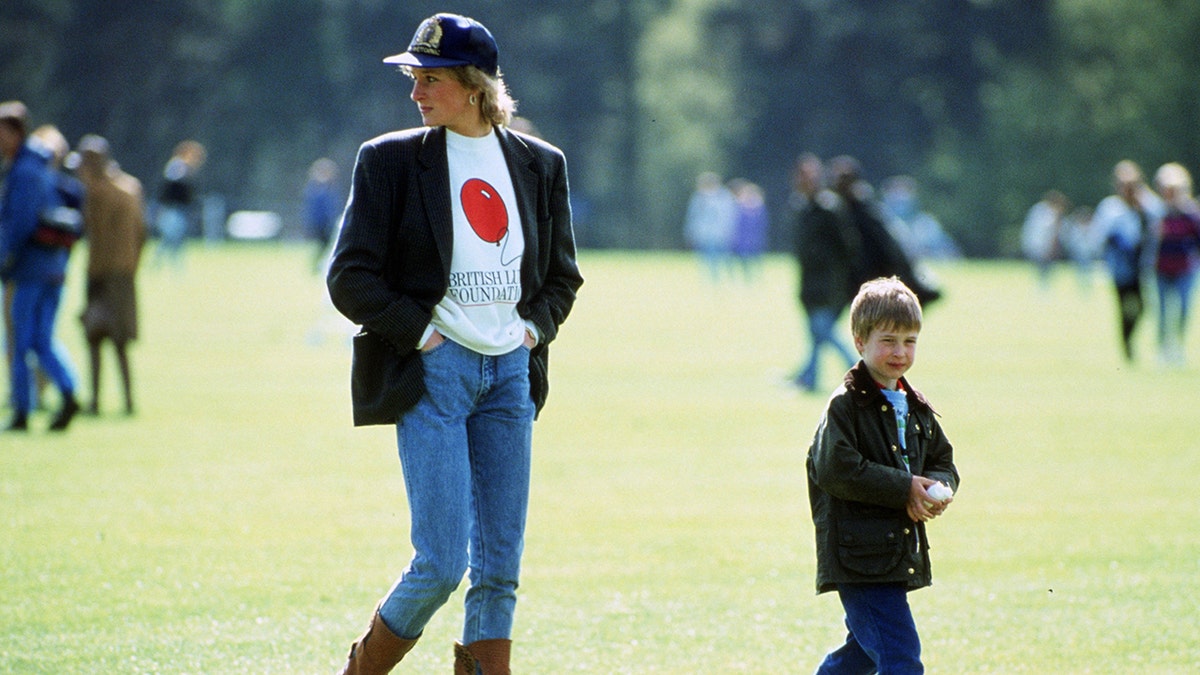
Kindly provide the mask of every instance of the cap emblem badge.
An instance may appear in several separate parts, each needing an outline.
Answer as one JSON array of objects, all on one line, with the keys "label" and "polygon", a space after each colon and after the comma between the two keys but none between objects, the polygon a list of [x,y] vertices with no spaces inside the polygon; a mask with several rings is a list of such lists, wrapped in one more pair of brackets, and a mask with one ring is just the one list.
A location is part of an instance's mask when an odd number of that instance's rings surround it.
[{"label": "cap emblem badge", "polygon": [[427,54],[440,57],[440,43],[444,34],[438,18],[433,17],[423,22],[413,39],[408,51]]}]

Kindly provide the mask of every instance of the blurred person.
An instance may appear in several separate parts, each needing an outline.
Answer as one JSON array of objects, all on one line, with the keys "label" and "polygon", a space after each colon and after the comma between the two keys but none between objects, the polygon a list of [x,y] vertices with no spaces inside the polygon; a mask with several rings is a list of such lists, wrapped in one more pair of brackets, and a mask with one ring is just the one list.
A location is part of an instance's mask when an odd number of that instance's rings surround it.
[{"label": "blurred person", "polygon": [[81,321],[89,349],[91,372],[91,401],[87,411],[95,416],[100,410],[101,348],[106,339],[113,344],[121,376],[126,416],[135,414],[131,370],[128,355],[128,344],[138,338],[136,275],[146,234],[142,185],[137,179],[121,170],[111,157],[108,142],[101,136],[89,135],[80,140],[78,151],[81,158],[79,173],[88,189],[83,211],[88,240],[86,304]]},{"label": "blurred person", "polygon": [[1161,199],[1145,184],[1141,168],[1132,160],[1122,160],[1113,167],[1113,178],[1115,193],[1104,198],[1097,206],[1093,215],[1092,226],[1096,231],[1097,241],[1103,242],[1103,254],[1111,276],[1117,299],[1123,352],[1126,361],[1133,362],[1135,355],[1133,345],[1135,331],[1144,311],[1144,276],[1153,264],[1153,247],[1150,241],[1152,225],[1163,215],[1165,209]]},{"label": "blurred person", "polygon": [[1071,210],[1063,219],[1061,242],[1063,251],[1074,265],[1080,288],[1086,291],[1092,287],[1092,272],[1095,262],[1099,256],[1099,251],[1091,224],[1093,211],[1090,206],[1080,205]]},{"label": "blurred person", "polygon": [[691,248],[698,252],[713,281],[719,281],[723,267],[728,259],[737,221],[737,205],[733,193],[725,186],[717,172],[706,171],[697,176],[694,190],[689,199],[685,216],[684,231],[686,241]]},{"label": "blurred person", "polygon": [[582,281],[576,262],[565,157],[557,147],[507,128],[516,107],[498,68],[497,44],[489,30],[473,19],[445,12],[422,21],[406,51],[386,59],[412,78],[411,98],[427,126],[386,134],[362,144],[355,164],[349,202],[328,275],[331,298],[340,311],[363,330],[354,340],[352,391],[355,425],[395,424],[411,520],[412,561],[377,608],[365,633],[353,644],[343,673],[387,673],[413,647],[426,625],[468,573],[462,643],[455,643],[455,673],[509,674],[513,621],[528,502],[533,422],[547,395],[547,349],[569,312]]},{"label": "blurred person", "polygon": [[1159,303],[1158,334],[1161,360],[1170,365],[1181,365],[1185,362],[1184,345],[1192,292],[1200,259],[1200,210],[1192,193],[1193,188],[1191,175],[1185,167],[1177,163],[1168,163],[1160,167],[1155,174],[1155,185],[1165,204],[1166,212],[1157,225],[1154,237],[1157,245],[1155,265]]},{"label": "blurred person", "polygon": [[[29,143],[41,154],[47,157],[49,165],[53,172],[55,188],[62,201],[62,206],[43,216],[34,234],[35,242],[53,247],[71,248],[83,233],[81,210],[85,187],[66,164],[70,154],[70,144],[54,124],[43,124],[30,132]],[[50,383],[49,377],[39,365],[31,367],[34,389],[33,407],[39,408],[44,405],[46,391]],[[66,348],[56,334],[52,337],[54,352],[66,355]],[[11,311],[11,298],[12,284],[6,286],[6,311]]]},{"label": "blurred person", "polygon": [[1065,194],[1057,190],[1049,190],[1028,211],[1022,226],[1021,241],[1022,253],[1035,267],[1039,283],[1042,288],[1048,288],[1053,264],[1061,258],[1061,239],[1064,227],[1064,220],[1071,207],[1070,202]]},{"label": "blurred person", "polygon": [[46,157],[52,172],[55,189],[62,201],[62,208],[50,224],[44,216],[42,225],[34,236],[42,238],[44,243],[70,248],[84,234],[81,212],[85,191],[84,183],[73,173],[74,166],[65,166],[70,152],[69,143],[58,128],[51,124],[43,124],[31,132],[29,142],[38,152]]},{"label": "blurred person", "polygon": [[329,158],[321,158],[314,161],[309,169],[308,178],[302,193],[305,233],[306,237],[314,243],[314,253],[312,261],[312,268],[315,274],[325,269],[325,261],[328,256],[330,244],[342,213],[343,199],[336,182],[337,174],[337,164]]},{"label": "blurred person", "polygon": [[[0,279],[13,284],[11,319],[13,352],[10,371],[10,382],[13,416],[7,428],[12,431],[26,431],[33,402],[33,387],[28,357],[35,354],[39,364],[60,391],[62,405],[49,426],[52,431],[65,431],[79,409],[75,393],[75,376],[68,355],[55,344],[54,327],[62,297],[70,250],[66,240],[53,233],[69,216],[70,207],[64,200],[50,154],[40,150],[27,136],[27,109],[19,101],[0,103],[0,153],[9,164],[0,201]],[[46,229],[52,232],[47,236],[41,235]]]},{"label": "blurred person", "polygon": [[799,300],[807,320],[810,342],[808,361],[793,377],[793,383],[804,391],[815,391],[818,384],[820,357],[824,347],[830,347],[845,360],[847,369],[854,365],[856,358],[835,334],[837,321],[854,295],[855,262],[858,254],[858,235],[839,218],[840,198],[825,187],[825,170],[820,158],[810,152],[799,156],[793,175],[793,186],[798,208],[798,219],[795,243],[795,254],[799,269]]},{"label": "blurred person", "polygon": [[856,158],[843,154],[830,160],[831,183],[834,191],[840,198],[839,216],[858,232],[860,258],[857,267],[856,285],[875,278],[897,276],[916,293],[923,305],[936,301],[942,295],[924,271],[920,273],[902,244],[887,227],[884,216],[875,202],[873,188],[862,176],[861,166]]},{"label": "blurred person", "polygon": [[155,264],[167,262],[178,268],[182,265],[183,248],[190,229],[196,202],[196,175],[206,161],[207,151],[202,144],[194,140],[184,140],[176,146],[163,171],[163,182],[158,195],[155,228],[160,239],[155,253]]},{"label": "blurred person", "polygon": [[745,179],[736,179],[730,182],[729,188],[735,198],[736,210],[735,225],[731,242],[730,251],[736,262],[740,264],[744,279],[752,280],[757,276],[766,247],[769,225],[769,217],[762,188],[758,185]]},{"label": "blurred person", "polygon": [[920,639],[907,598],[908,592],[932,585],[932,573],[926,524],[949,508],[960,481],[951,446],[931,405],[904,377],[915,361],[917,341],[923,323],[919,298],[896,277],[865,282],[851,304],[850,319],[855,346],[862,357],[829,398],[808,451],[806,463],[811,512],[815,530],[817,562],[816,593],[837,592],[844,610],[847,636],[843,645],[828,654],[815,672],[821,675],[881,673],[923,674]]},{"label": "blurred person", "polygon": [[881,203],[888,217],[890,227],[911,257],[918,258],[954,259],[960,256],[959,248],[953,239],[945,232],[937,218],[921,208],[916,179],[905,174],[886,178],[881,188]]}]

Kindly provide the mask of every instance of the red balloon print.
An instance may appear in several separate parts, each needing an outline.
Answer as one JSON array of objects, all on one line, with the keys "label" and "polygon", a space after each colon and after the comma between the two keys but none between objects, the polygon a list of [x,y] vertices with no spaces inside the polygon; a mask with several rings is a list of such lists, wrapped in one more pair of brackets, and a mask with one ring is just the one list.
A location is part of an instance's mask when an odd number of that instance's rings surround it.
[{"label": "red balloon print", "polygon": [[468,222],[475,233],[486,242],[499,244],[508,231],[508,217],[507,210],[498,192],[488,182],[478,179],[470,179],[463,184],[460,193],[460,200]]}]

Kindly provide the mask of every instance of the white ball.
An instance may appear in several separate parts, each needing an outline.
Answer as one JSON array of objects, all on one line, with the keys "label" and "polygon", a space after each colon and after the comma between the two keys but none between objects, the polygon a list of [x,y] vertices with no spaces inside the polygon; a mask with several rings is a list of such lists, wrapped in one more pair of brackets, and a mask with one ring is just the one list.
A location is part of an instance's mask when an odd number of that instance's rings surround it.
[{"label": "white ball", "polygon": [[926,490],[929,496],[939,501],[943,501],[952,497],[954,495],[950,487],[940,482],[930,486]]}]

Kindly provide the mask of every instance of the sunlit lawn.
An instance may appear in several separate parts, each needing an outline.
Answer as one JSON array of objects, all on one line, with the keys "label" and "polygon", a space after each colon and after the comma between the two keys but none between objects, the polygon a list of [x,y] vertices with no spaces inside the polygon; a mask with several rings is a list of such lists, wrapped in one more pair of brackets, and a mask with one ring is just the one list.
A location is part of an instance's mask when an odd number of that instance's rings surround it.
[{"label": "sunlit lawn", "polygon": [[[190,249],[184,271],[148,268],[142,276],[143,338],[133,351],[139,412],[123,418],[110,362],[101,418],[81,418],[64,436],[49,436],[39,415],[29,436],[0,436],[0,673],[331,673],[410,553],[403,488],[391,429],[350,427],[347,334],[323,303],[323,284],[308,272],[307,248],[272,245]],[[792,265],[785,257],[770,258],[757,281],[709,283],[689,255],[585,252],[580,258],[587,281],[553,351],[551,399],[535,429],[534,489],[515,639],[515,673],[805,673],[843,636],[837,599],[813,593],[814,558],[802,459],[826,394],[802,395],[781,384],[805,351]],[[936,585],[911,596],[932,673],[1187,673],[1200,663],[1200,542],[1194,521],[1200,513],[1200,368],[1169,372],[1153,361],[1152,322],[1142,329],[1142,362],[1131,368],[1119,361],[1111,295],[1099,274],[1088,293],[1065,268],[1045,293],[1034,285],[1032,271],[1013,262],[939,265],[949,297],[929,309],[912,380],[941,411],[964,480],[956,504],[931,527]],[[458,595],[435,619],[399,672],[447,672],[462,613]],[[76,277],[59,328],[84,375],[77,319],[80,289]],[[821,389],[831,389],[843,366],[829,358]],[[1194,326],[1188,353],[1200,364],[1200,326]]]}]

